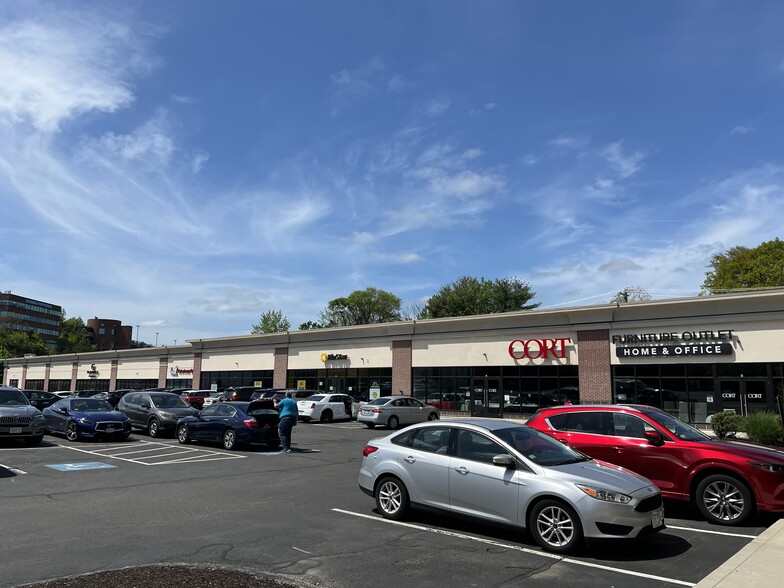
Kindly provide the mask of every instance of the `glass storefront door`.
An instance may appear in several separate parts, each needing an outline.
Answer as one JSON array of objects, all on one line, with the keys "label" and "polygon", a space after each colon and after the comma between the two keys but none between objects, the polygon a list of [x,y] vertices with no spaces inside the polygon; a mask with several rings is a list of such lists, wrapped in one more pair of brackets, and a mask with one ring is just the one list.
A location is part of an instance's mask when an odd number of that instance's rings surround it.
[{"label": "glass storefront door", "polygon": [[503,410],[503,397],[501,393],[499,378],[481,378],[475,377],[473,380],[473,385],[471,389],[470,403],[472,416],[483,417],[501,417]]},{"label": "glass storefront door", "polygon": [[326,392],[343,394],[347,393],[346,377],[327,377],[327,383]]},{"label": "glass storefront door", "polygon": [[745,416],[754,411],[775,410],[771,396],[768,392],[768,380],[761,378],[721,378],[717,380],[719,392],[720,409],[733,411],[741,415]]}]

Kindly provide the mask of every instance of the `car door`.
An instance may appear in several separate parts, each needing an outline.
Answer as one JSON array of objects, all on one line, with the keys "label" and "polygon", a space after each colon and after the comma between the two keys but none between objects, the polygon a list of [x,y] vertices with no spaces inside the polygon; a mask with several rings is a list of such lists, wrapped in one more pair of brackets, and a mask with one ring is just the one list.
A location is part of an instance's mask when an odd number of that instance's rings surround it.
[{"label": "car door", "polygon": [[217,415],[217,409],[221,404],[213,404],[203,408],[197,416],[197,420],[188,422],[189,435],[194,440],[202,440],[210,438],[208,432],[212,422]]},{"label": "car door", "polygon": [[69,402],[66,400],[61,400],[52,405],[44,414],[45,418],[45,423],[48,430],[56,432],[60,432],[64,431],[67,416],[65,412],[67,409]]},{"label": "car door", "polygon": [[402,408],[406,418],[400,420],[402,422],[409,423],[426,422],[431,411],[431,409],[417,399],[411,398],[405,398],[405,404]]},{"label": "car door", "polygon": [[483,518],[502,523],[516,525],[520,524],[519,501],[520,486],[523,481],[517,469],[498,466],[493,463],[492,458],[496,455],[509,454],[502,446],[483,434],[468,429],[457,429],[453,455],[450,460],[449,479],[450,509],[459,513]]},{"label": "car door", "polygon": [[598,410],[576,411],[567,413],[565,418],[550,418],[551,424],[558,422],[558,430],[552,434],[555,438],[592,457],[612,463],[616,454],[611,433],[613,429],[611,415],[608,411]]},{"label": "car door", "polygon": [[[139,426],[139,410],[138,406],[140,401],[141,394],[137,393],[127,394],[122,400],[123,411],[134,426]],[[140,426],[146,426],[146,422],[145,424]]]},{"label": "car door", "polygon": [[216,416],[210,418],[208,425],[209,434],[211,439],[219,442],[227,428],[233,428],[233,420],[237,413],[236,408],[226,404],[217,404]]},{"label": "car door", "polygon": [[400,464],[409,476],[409,491],[413,499],[418,503],[432,507],[450,510],[449,488],[450,460],[448,453],[449,444],[452,428],[447,426],[424,428],[414,431],[400,453]]},{"label": "car door", "polygon": [[[680,493],[685,483],[685,478],[689,469],[689,460],[677,440],[673,440],[665,433],[641,417],[628,413],[616,412],[612,414],[614,433],[611,440],[615,454],[607,460],[651,479],[662,491]],[[645,436],[646,431],[658,431],[665,441],[660,445],[652,444]]]}]

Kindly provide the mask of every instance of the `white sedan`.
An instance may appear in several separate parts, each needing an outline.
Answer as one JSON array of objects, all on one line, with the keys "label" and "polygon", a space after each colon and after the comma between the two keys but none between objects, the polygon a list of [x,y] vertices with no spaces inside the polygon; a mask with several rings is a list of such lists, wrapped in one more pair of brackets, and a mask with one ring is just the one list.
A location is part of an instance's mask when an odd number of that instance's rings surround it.
[{"label": "white sedan", "polygon": [[351,397],[345,394],[337,394],[324,393],[311,396],[297,402],[299,420],[306,422],[313,420],[317,420],[321,422],[330,422],[337,419],[352,419],[356,418],[359,408],[359,404]]}]

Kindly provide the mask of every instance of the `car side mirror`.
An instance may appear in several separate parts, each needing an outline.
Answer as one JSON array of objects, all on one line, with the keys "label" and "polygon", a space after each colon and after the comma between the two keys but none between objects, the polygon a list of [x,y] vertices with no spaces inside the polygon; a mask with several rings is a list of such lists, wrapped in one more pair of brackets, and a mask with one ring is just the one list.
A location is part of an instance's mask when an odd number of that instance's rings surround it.
[{"label": "car side mirror", "polygon": [[511,455],[507,454],[501,454],[493,457],[493,464],[502,467],[509,469],[515,469],[515,460]]},{"label": "car side mirror", "polygon": [[659,431],[645,431],[644,434],[645,439],[652,445],[656,446],[660,446],[664,444],[664,439],[662,435]]}]

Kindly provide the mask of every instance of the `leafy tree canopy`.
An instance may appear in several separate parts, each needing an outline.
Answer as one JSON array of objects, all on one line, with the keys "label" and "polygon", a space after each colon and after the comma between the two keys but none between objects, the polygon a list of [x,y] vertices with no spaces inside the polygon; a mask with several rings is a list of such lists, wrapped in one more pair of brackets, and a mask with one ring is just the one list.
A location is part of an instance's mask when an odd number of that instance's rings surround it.
[{"label": "leafy tree canopy", "polygon": [[527,304],[535,295],[529,284],[517,278],[501,278],[492,281],[468,276],[464,276],[457,279],[454,283],[445,285],[433,296],[428,300],[419,318],[437,318],[499,313],[532,309],[538,307],[539,303]]},{"label": "leafy tree canopy", "polygon": [[780,287],[784,286],[784,242],[777,238],[772,241],[764,242],[755,248],[749,248],[742,246],[737,246],[713,256],[709,265],[710,270],[706,274],[706,278],[702,286],[701,294],[717,294],[725,292],[761,288]]},{"label": "leafy tree canopy", "polygon": [[401,299],[389,292],[370,287],[366,289],[354,291],[347,297],[337,298],[329,302],[327,307],[320,315],[320,324],[325,327],[334,327],[381,323],[397,321],[401,320]]},{"label": "leafy tree canopy", "polygon": [[0,331],[0,358],[5,358],[22,357],[27,354],[42,355],[49,355],[50,351],[39,334],[34,332],[20,331],[12,331],[3,327]]},{"label": "leafy tree canopy", "polygon": [[310,321],[306,321],[306,322],[300,324],[299,329],[300,330],[311,330],[316,329],[323,328],[324,326],[317,322]]},{"label": "leafy tree canopy", "polygon": [[84,321],[79,317],[65,319],[63,314],[60,326],[60,332],[57,343],[57,353],[74,353],[96,351],[96,345],[92,343],[85,325]]},{"label": "leafy tree canopy", "polygon": [[261,314],[259,323],[252,326],[251,334],[264,334],[284,332],[289,330],[291,326],[287,319],[280,310],[269,310]]},{"label": "leafy tree canopy", "polygon": [[623,290],[618,292],[610,301],[610,303],[617,303],[652,300],[652,296],[644,289],[640,287],[628,287]]}]

